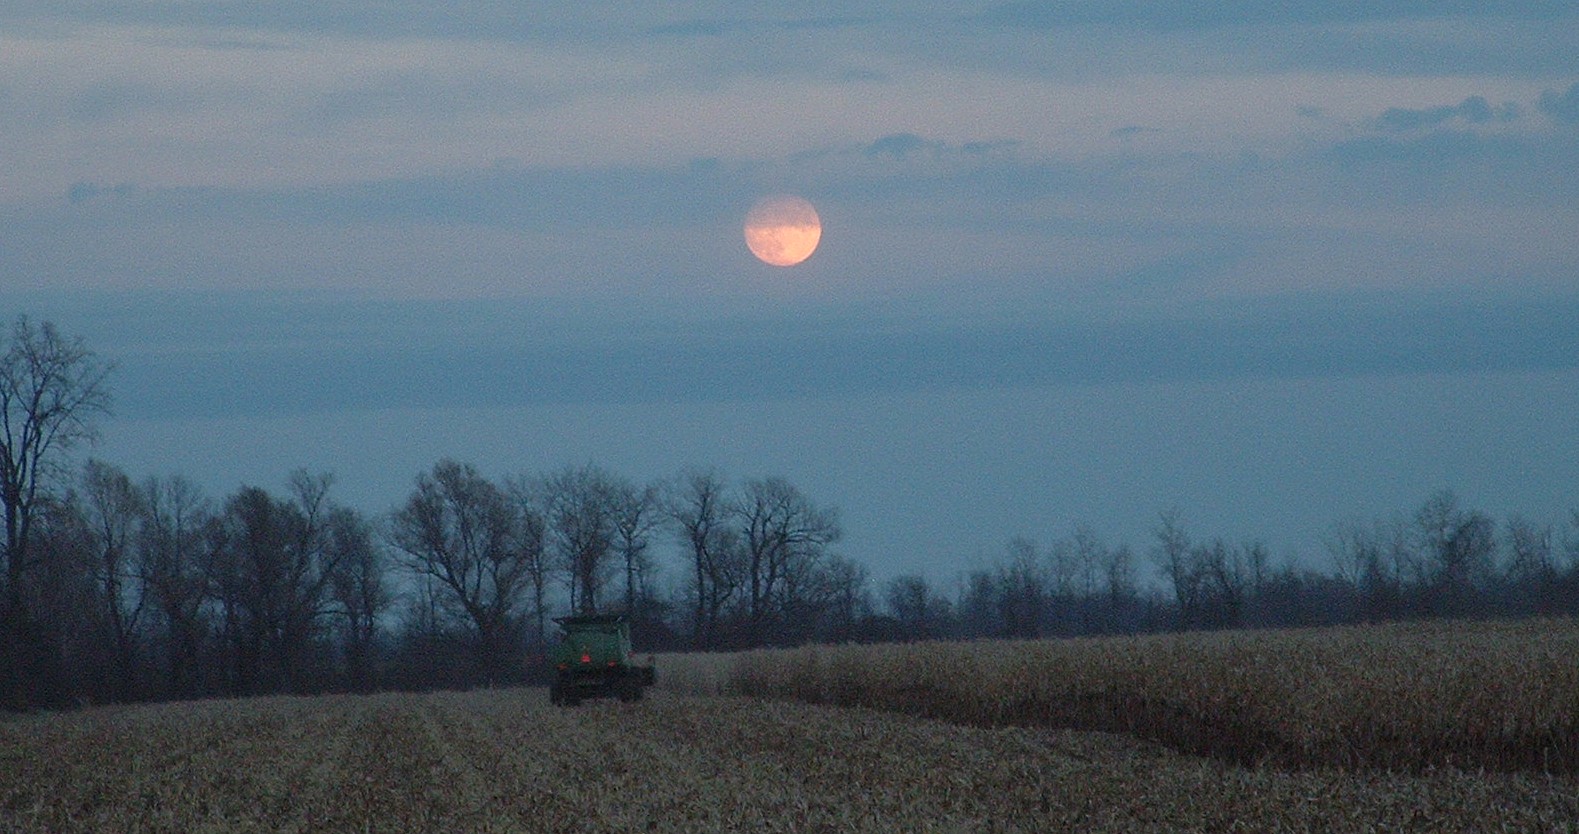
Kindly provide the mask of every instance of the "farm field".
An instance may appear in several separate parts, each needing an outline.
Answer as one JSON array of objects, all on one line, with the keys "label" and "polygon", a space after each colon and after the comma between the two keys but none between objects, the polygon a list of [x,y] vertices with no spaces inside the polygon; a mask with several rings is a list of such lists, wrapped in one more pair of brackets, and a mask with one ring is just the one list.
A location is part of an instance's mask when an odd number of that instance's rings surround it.
[{"label": "farm field", "polygon": [[1245,764],[1411,770],[1450,766],[1471,770],[1579,773],[1579,622],[1569,618],[1519,621],[1447,621],[1284,631],[1241,631],[1061,640],[944,642],[761,650],[729,655],[677,655],[660,658],[665,685],[692,693],[721,693],[890,710],[981,726],[1015,725],[1117,732],[1163,743],[1173,749]]},{"label": "farm field", "polygon": [[1248,767],[1184,754],[1125,735],[1028,727],[972,727],[891,712],[722,696],[699,697],[657,691],[642,703],[591,702],[571,711],[551,707],[544,690],[520,689],[454,693],[276,698],[108,708],[0,720],[0,832],[387,831],[391,832],[756,831],[1558,831],[1579,828],[1579,782],[1570,777],[1441,769],[1407,773],[1369,769]]}]

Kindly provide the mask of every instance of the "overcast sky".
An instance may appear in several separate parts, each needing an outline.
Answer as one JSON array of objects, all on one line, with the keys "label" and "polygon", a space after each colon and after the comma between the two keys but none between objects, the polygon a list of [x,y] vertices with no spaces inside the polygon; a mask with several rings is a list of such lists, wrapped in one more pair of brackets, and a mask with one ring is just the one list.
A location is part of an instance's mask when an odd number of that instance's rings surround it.
[{"label": "overcast sky", "polygon": [[[845,517],[844,550],[880,578],[915,570],[944,581],[999,556],[1011,535],[1048,542],[1080,524],[1144,551],[1159,512],[1176,507],[1195,536],[1266,540],[1278,555],[1324,567],[1321,540],[1336,521],[1407,513],[1441,487],[1483,510],[1559,523],[1579,501],[1579,16],[1573,3],[1478,0],[970,3],[591,3],[482,2],[11,0],[0,5],[0,310],[51,320],[117,364],[117,408],[95,453],[139,475],[186,473],[219,497],[246,483],[279,489],[296,466],[336,472],[340,499],[375,514],[391,508],[439,457],[456,457],[498,477],[591,462],[638,480],[710,465],[733,479],[781,474]],[[740,233],[746,210],[765,193],[801,194],[823,215],[822,247],[804,265],[775,269],[753,260]]]}]

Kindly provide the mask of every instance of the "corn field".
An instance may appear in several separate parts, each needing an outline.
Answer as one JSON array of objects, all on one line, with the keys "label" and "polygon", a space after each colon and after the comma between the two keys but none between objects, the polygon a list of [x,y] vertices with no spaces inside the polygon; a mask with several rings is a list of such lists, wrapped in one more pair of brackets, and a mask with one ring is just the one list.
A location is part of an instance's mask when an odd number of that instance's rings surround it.
[{"label": "corn field", "polygon": [[1513,622],[1442,622],[1297,631],[1215,633],[1072,640],[970,642],[828,647],[663,658],[668,682],[687,689],[897,711],[982,726],[1020,725],[1117,732],[1241,764],[1418,770],[1435,767],[1565,773],[1579,772],[1579,623],[1567,619]]},{"label": "corn field", "polygon": [[1114,831],[1579,831],[1574,722],[1579,714],[1579,626],[1569,620],[1519,623],[1404,625],[1302,632],[1213,634],[1100,640],[923,644],[659,657],[660,690],[641,703],[591,702],[578,709],[556,709],[539,689],[206,701],[0,718],[0,832],[137,832]]},{"label": "corn field", "polygon": [[593,702],[573,711],[551,707],[541,689],[460,693],[255,699],[102,709],[0,721],[0,832],[749,832],[1168,831],[1558,831],[1579,827],[1579,781],[1527,773],[1475,774],[1451,769],[1416,774],[1246,767],[1176,752],[1128,736],[1030,727],[972,727],[879,711],[729,697],[695,697],[659,692],[640,704]]}]

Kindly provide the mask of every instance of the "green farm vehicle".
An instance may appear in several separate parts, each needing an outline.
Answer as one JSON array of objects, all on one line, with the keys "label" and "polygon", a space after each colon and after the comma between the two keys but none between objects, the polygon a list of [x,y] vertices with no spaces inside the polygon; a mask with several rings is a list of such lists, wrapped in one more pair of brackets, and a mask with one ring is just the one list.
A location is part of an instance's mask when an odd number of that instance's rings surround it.
[{"label": "green farm vehicle", "polygon": [[645,688],[655,683],[655,670],[650,661],[647,665],[636,665],[632,654],[629,622],[624,615],[582,615],[557,618],[553,621],[563,629],[562,640],[551,650],[550,659],[555,671],[550,691],[551,701],[556,705],[575,706],[585,697],[616,697],[625,702],[640,700]]}]

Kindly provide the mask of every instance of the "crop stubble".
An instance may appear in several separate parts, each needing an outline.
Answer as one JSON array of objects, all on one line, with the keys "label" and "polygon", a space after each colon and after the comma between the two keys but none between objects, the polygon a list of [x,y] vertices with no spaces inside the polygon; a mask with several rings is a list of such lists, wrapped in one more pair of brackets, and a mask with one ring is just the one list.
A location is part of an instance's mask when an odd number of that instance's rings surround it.
[{"label": "crop stubble", "polygon": [[883,712],[726,697],[690,697],[659,692],[642,704],[595,702],[574,710],[552,708],[541,690],[256,699],[94,710],[0,722],[0,831],[477,831],[1049,831],[1573,830],[1579,823],[1579,781],[1533,774],[1414,773],[1251,767],[1187,756],[1126,736],[1032,728],[969,727]]}]

